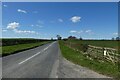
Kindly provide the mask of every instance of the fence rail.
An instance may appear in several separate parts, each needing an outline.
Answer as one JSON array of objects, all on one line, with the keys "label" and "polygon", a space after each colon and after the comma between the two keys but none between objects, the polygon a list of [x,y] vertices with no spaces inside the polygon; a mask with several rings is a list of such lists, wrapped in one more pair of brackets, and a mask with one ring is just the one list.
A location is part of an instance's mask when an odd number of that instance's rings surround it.
[{"label": "fence rail", "polygon": [[[118,50],[116,49],[110,48],[98,47],[89,45],[88,47],[88,51],[87,49],[86,54],[92,55],[95,56],[99,59],[102,60],[110,61],[114,63],[117,63],[118,61],[119,53],[118,55]],[[97,55],[98,56],[96,56],[96,55]]]},{"label": "fence rail", "polygon": [[100,61],[108,61],[113,63],[117,63],[119,60],[118,59],[120,56],[120,54],[118,54],[118,50],[116,49],[103,47],[91,46],[93,45],[80,44],[69,42],[64,42],[64,44],[65,44],[69,47],[77,51],[78,51],[82,52],[85,56],[91,59],[96,59]]}]

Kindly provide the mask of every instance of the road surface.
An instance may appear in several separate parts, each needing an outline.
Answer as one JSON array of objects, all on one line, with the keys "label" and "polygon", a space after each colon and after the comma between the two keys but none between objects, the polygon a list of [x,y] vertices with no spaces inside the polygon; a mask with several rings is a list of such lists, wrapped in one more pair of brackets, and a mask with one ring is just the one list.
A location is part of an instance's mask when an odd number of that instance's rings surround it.
[{"label": "road surface", "polygon": [[109,78],[105,76],[97,73],[88,69],[74,64],[68,61],[61,56],[61,54],[58,42],[56,40],[55,42],[49,43],[36,48],[20,52],[16,54],[11,55],[4,57],[3,56],[2,63],[2,77],[5,78]]}]

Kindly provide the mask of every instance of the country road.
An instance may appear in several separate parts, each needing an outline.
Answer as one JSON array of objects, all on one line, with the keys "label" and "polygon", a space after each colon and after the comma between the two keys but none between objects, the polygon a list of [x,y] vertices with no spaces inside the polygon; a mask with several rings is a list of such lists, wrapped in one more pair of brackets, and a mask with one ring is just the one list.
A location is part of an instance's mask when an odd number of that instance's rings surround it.
[{"label": "country road", "polygon": [[49,43],[36,48],[20,52],[16,54],[10,55],[2,58],[2,77],[5,78],[108,78],[108,77],[97,73],[93,71],[88,69],[81,66],[76,65],[68,61],[62,57],[58,42],[56,40],[55,42]]}]

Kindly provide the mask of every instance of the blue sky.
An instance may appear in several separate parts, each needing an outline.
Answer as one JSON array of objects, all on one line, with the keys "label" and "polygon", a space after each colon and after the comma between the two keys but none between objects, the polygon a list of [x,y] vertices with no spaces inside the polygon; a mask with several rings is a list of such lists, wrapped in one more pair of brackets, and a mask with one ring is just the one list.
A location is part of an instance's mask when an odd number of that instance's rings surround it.
[{"label": "blue sky", "polygon": [[2,5],[2,12],[3,16],[2,18],[3,22],[2,23],[3,27],[2,28],[2,33],[3,37],[15,37],[24,38],[22,37],[29,38],[51,38],[51,37],[55,38],[57,34],[61,35],[63,37],[67,37],[71,35],[75,36],[79,38],[80,36],[84,38],[89,38],[89,39],[93,38],[95,39],[102,38],[106,39],[109,38],[116,37],[118,33],[118,7],[117,3],[113,2],[106,2],[100,3],[102,2],[97,3],[93,2],[89,3],[85,2],[86,3],[80,2],[76,2],[78,3],[72,2],[71,3],[65,2],[60,3],[46,2],[47,3],[41,2],[4,2]]}]

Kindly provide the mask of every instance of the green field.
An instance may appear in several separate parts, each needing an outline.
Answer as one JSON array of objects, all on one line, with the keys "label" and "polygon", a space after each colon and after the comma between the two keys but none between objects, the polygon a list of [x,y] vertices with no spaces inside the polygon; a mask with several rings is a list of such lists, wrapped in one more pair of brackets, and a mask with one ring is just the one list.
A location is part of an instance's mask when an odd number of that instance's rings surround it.
[{"label": "green field", "polygon": [[25,44],[21,44],[9,46],[2,46],[2,56],[10,55],[11,54],[19,52],[25,50],[37,47],[38,46],[45,44],[51,41],[44,41],[46,42],[41,42],[33,43]]},{"label": "green field", "polygon": [[[108,62],[100,62],[97,60],[91,60],[87,58],[81,53],[78,51],[76,51],[66,46],[63,41],[59,41],[61,51],[63,56],[68,60],[76,64],[86,67],[95,71],[102,74],[116,78],[118,78],[120,74],[118,70],[118,65],[117,64],[113,65],[112,63]],[[90,40],[91,44],[95,45],[93,44],[97,45],[94,43],[101,42],[99,41],[95,41],[97,42],[91,41]],[[101,45],[102,47],[103,43],[102,45],[98,43],[97,46],[100,46]],[[75,43],[79,43],[82,41],[76,41],[77,42]],[[107,43],[104,45],[107,45],[108,48],[109,46]],[[72,42],[76,42],[74,41],[72,41]],[[110,44],[111,48],[112,46]],[[87,43],[89,42],[84,42]],[[103,40],[102,42],[104,42]]]},{"label": "green field", "polygon": [[70,42],[80,44],[86,44],[100,47],[106,47],[113,48],[117,49],[118,47],[118,41],[106,40],[69,40],[66,42]]},{"label": "green field", "polygon": [[50,41],[50,40],[45,39],[41,39],[27,38],[2,38],[2,46],[9,46],[21,44],[35,43],[39,42]]}]

